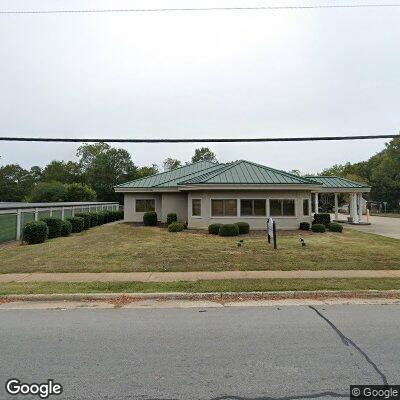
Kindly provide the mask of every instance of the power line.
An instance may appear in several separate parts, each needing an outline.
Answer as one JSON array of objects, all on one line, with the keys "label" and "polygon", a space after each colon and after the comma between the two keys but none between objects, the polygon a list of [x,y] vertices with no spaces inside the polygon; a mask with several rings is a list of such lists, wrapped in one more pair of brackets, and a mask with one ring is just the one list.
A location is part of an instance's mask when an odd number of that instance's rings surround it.
[{"label": "power line", "polygon": [[250,138],[199,138],[183,139],[179,138],[165,139],[161,138],[149,139],[143,139],[137,138],[133,139],[113,138],[55,138],[33,137],[0,137],[0,141],[27,142],[53,142],[76,143],[96,143],[100,142],[117,143],[227,143],[262,142],[295,142],[318,141],[332,141],[355,140],[387,139],[390,138],[400,138],[400,134],[386,134],[384,135],[368,135],[346,136],[330,136],[308,137],[284,137],[280,138],[276,137]]},{"label": "power line", "polygon": [[94,9],[72,10],[67,9],[61,10],[19,10],[0,10],[0,15],[35,14],[70,14],[81,13],[85,14],[94,13],[132,13],[136,12],[141,13],[148,13],[152,12],[156,13],[161,12],[184,12],[207,11],[254,11],[263,10],[267,11],[282,10],[298,10],[321,9],[344,9],[367,8],[379,8],[400,7],[400,3],[386,4],[363,4],[341,5],[321,5],[299,6],[265,6],[243,7],[216,7],[194,8],[158,8],[136,9]]}]

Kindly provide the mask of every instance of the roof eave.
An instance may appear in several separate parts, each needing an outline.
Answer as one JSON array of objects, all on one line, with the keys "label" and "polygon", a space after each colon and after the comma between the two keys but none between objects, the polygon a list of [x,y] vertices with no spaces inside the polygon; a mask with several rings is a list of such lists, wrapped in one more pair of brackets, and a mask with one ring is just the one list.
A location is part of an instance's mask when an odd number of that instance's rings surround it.
[{"label": "roof eave", "polygon": [[198,184],[183,184],[179,185],[179,190],[200,190],[204,189],[223,190],[229,189],[234,190],[317,190],[321,188],[321,185],[303,184],[244,184],[208,184],[200,183]]}]

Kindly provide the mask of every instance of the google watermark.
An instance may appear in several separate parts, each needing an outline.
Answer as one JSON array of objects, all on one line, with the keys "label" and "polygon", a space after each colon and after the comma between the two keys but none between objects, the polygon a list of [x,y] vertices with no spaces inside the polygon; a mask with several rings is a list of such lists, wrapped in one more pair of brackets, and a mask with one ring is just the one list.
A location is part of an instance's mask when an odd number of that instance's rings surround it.
[{"label": "google watermark", "polygon": [[400,400],[400,385],[350,385],[350,400],[361,400],[365,399],[372,400]]},{"label": "google watermark", "polygon": [[43,383],[22,383],[19,379],[11,378],[6,383],[5,388],[7,393],[11,395],[32,395],[37,396],[41,399],[46,399],[53,395],[59,395],[63,393],[63,388],[61,384],[57,383],[50,379]]}]

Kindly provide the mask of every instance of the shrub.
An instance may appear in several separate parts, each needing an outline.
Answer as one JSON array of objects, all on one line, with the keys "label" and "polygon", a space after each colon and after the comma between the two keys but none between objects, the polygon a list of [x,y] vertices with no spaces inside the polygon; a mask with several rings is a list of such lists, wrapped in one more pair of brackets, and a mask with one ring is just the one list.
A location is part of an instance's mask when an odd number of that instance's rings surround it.
[{"label": "shrub", "polygon": [[98,225],[98,214],[96,212],[93,212],[89,213],[90,217],[90,226],[93,227]]},{"label": "shrub", "polygon": [[184,230],[185,228],[184,224],[180,222],[173,222],[168,225],[168,231],[171,232],[180,232]]},{"label": "shrub", "polygon": [[167,225],[169,226],[171,223],[176,222],[177,222],[177,214],[175,213],[168,213],[167,216]]},{"label": "shrub", "polygon": [[302,230],[306,231],[310,230],[310,223],[306,222],[301,222],[299,226],[299,229]]},{"label": "shrub", "polygon": [[326,227],[328,227],[331,221],[330,218],[330,214],[326,213],[317,213],[319,214],[314,214],[314,219],[313,223],[316,224],[322,224]]},{"label": "shrub", "polygon": [[222,236],[238,236],[239,234],[239,227],[235,224],[224,224],[220,227],[219,231],[219,235]]},{"label": "shrub", "polygon": [[89,229],[91,225],[90,226],[91,218],[90,213],[76,213],[75,216],[78,217],[79,217],[84,219],[84,230],[88,230]]},{"label": "shrub", "polygon": [[43,218],[42,221],[45,222],[48,227],[48,236],[47,236],[49,239],[59,237],[61,236],[61,232],[62,220],[57,218],[47,217],[48,218]]},{"label": "shrub", "polygon": [[49,229],[46,223],[42,221],[33,221],[26,224],[24,228],[23,235],[23,241],[29,244],[34,244],[43,243],[46,239],[48,235],[48,231]]},{"label": "shrub", "polygon": [[84,224],[85,220],[83,218],[74,216],[76,217],[68,218],[67,217],[67,221],[68,221],[71,223],[72,227],[72,232],[74,233],[78,233],[83,231],[84,229]]},{"label": "shrub", "polygon": [[324,233],[326,230],[325,225],[317,223],[312,225],[312,231],[318,233]]},{"label": "shrub", "polygon": [[143,218],[143,222],[145,226],[156,226],[157,224],[157,213],[153,211],[149,212],[144,213]]},{"label": "shrub", "polygon": [[220,227],[223,225],[219,223],[215,223],[208,226],[208,231],[210,234],[217,235],[219,234]]},{"label": "shrub", "polygon": [[116,219],[120,220],[123,220],[124,218],[124,211],[122,210],[118,210],[117,212],[116,210],[118,218]]},{"label": "shrub", "polygon": [[62,221],[61,230],[61,236],[62,236],[66,237],[70,235],[72,231],[72,226],[71,222],[67,221]]},{"label": "shrub", "polygon": [[341,224],[337,223],[330,223],[328,229],[329,227],[329,230],[333,232],[337,232],[341,233],[343,230],[343,226]]},{"label": "shrub", "polygon": [[98,221],[98,225],[102,225],[106,223],[106,216],[104,211],[101,211],[97,213]]},{"label": "shrub", "polygon": [[239,230],[239,234],[245,234],[249,233],[250,229],[250,227],[248,223],[244,222],[238,222],[234,224],[237,225]]}]

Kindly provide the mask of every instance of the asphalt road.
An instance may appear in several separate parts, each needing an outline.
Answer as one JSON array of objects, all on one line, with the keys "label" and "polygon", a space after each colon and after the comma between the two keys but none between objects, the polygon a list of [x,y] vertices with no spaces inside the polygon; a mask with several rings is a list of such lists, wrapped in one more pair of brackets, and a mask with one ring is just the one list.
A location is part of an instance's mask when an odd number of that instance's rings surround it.
[{"label": "asphalt road", "polygon": [[[22,398],[7,395],[4,388],[5,383],[11,376],[27,382],[41,382],[51,378],[63,385],[64,393],[49,399],[164,399],[250,400],[273,399],[347,398],[350,384],[375,383],[400,384],[400,305],[330,305],[332,306],[242,307],[199,309],[116,309],[42,310],[0,310],[1,399]],[[39,397],[21,396],[26,399]]]}]

